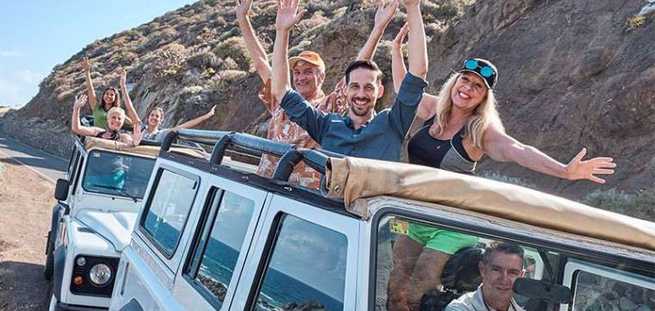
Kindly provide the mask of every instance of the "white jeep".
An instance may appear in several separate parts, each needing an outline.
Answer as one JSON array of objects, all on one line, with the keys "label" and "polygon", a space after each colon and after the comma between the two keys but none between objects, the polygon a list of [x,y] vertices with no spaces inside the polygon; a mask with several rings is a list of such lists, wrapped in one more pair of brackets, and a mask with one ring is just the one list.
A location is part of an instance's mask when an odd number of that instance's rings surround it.
[{"label": "white jeep", "polygon": [[140,203],[147,187],[159,148],[152,146],[141,146],[118,151],[111,142],[87,137],[84,142],[76,138],[66,177],[57,181],[55,196],[58,202],[53,211],[51,228],[47,238],[46,251],[45,278],[53,281],[50,310],[106,310],[109,304],[109,299],[113,289],[120,253],[130,241],[130,235],[140,208]]},{"label": "white jeep", "polygon": [[[513,282],[514,301],[527,311],[558,310],[655,310],[655,223],[611,213],[521,187],[419,166],[336,156],[313,150],[297,150],[289,146],[242,134],[217,135],[210,160],[182,155],[168,149],[169,144],[180,139],[200,142],[213,134],[182,131],[170,133],[163,145],[130,244],[122,252],[109,310],[399,310],[395,305],[412,295],[414,300],[406,305],[412,310],[442,310],[449,302],[463,294],[477,289],[481,282],[478,267],[483,248],[495,241],[512,243],[524,250],[525,276]],[[256,157],[266,152],[281,157],[274,175],[269,178],[256,175],[252,166],[238,166],[222,159],[228,149]],[[321,192],[287,183],[290,171],[301,160],[326,176]],[[432,266],[418,263],[435,249],[456,244],[470,245],[453,249],[440,277],[442,286],[419,281],[434,272]],[[433,238],[441,234],[449,236],[448,245]]]}]

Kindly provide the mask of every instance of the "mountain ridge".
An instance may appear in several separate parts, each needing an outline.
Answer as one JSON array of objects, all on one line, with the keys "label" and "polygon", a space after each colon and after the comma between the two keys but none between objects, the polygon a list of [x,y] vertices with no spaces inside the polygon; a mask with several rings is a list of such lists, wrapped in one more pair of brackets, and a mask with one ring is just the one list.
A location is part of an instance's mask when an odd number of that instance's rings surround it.
[{"label": "mountain ridge", "polygon": [[[591,156],[613,156],[618,164],[617,174],[608,178],[608,185],[602,186],[585,182],[569,182],[529,171],[514,164],[483,161],[481,171],[520,177],[541,190],[578,198],[594,190],[614,188],[634,193],[652,188],[655,177],[655,83],[655,53],[655,42],[649,39],[654,27],[652,14],[633,24],[642,4],[637,1],[586,0],[424,1],[422,8],[429,38],[429,92],[435,94],[450,71],[466,57],[477,56],[492,59],[499,69],[499,110],[510,135],[543,151],[562,162],[567,162],[583,147],[588,147]],[[128,83],[133,86],[130,93],[140,116],[156,105],[164,106],[166,114],[163,126],[169,127],[191,118],[217,104],[217,117],[205,124],[203,128],[248,131],[262,136],[265,132],[268,115],[257,96],[261,83],[253,70],[235,21],[232,1],[213,0],[199,2],[168,13],[140,26],[94,42],[55,68],[41,83],[39,93],[22,109],[6,114],[0,127],[6,132],[60,154],[68,152],[69,148],[59,137],[67,136],[72,97],[85,89],[79,59],[87,54],[95,64],[93,78],[98,91],[105,85],[118,85],[116,69],[120,66],[128,67]],[[317,50],[325,58],[328,68],[324,90],[329,92],[367,37],[373,23],[374,7],[370,2],[342,1],[305,1],[306,16],[291,36],[291,55],[303,49]],[[270,53],[274,36],[275,0],[254,2],[252,21],[265,49]],[[390,91],[390,41],[403,23],[403,13],[399,13],[386,31],[375,58],[386,74],[385,85]],[[391,101],[393,94],[388,91],[383,99],[383,106]]]}]

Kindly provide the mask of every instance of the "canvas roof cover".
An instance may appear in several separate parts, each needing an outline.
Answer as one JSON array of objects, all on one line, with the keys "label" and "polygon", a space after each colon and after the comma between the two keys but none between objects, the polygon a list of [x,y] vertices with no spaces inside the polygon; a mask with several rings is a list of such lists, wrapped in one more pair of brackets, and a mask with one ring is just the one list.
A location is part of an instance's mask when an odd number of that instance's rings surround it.
[{"label": "canvas roof cover", "polygon": [[[133,147],[126,147],[115,143],[114,141],[110,140],[92,137],[85,137],[85,146],[86,150],[90,150],[92,148],[99,148],[112,151],[118,151],[126,153],[142,155],[152,157],[158,157],[160,150],[159,146],[140,145]],[[170,151],[200,158],[209,158],[208,154],[197,149],[173,147]]]},{"label": "canvas roof cover", "polygon": [[648,249],[655,250],[655,223],[595,208],[563,198],[518,186],[422,166],[392,162],[347,157],[343,159],[330,158],[330,166],[326,173],[326,189],[330,198],[343,198],[347,209],[363,217],[367,217],[366,212],[355,208],[353,203],[358,199],[385,195],[451,206],[533,225]]}]

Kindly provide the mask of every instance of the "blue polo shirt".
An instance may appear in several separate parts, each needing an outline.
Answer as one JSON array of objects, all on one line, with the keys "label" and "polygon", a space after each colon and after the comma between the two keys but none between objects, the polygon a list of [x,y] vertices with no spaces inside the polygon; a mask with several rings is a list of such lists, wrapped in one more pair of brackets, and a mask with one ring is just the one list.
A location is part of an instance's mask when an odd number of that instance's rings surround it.
[{"label": "blue polo shirt", "polygon": [[317,110],[299,94],[293,90],[289,90],[283,98],[280,105],[292,121],[296,123],[308,132],[311,137],[320,144],[322,149],[350,156],[392,161],[399,161],[402,142],[413,120],[427,82],[420,78],[407,73],[402,83],[398,94],[392,107],[379,112],[375,117],[359,129],[354,129],[352,119],[333,113],[324,113]]}]

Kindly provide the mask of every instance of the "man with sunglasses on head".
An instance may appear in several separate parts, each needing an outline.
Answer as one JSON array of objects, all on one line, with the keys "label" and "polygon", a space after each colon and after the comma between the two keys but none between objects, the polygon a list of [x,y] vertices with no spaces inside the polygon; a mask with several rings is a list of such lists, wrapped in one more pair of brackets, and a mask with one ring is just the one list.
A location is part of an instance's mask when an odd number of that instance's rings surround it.
[{"label": "man with sunglasses on head", "polygon": [[[236,10],[237,20],[247,48],[255,65],[256,71],[265,85],[260,94],[260,98],[271,115],[267,134],[267,138],[277,141],[294,144],[301,148],[315,148],[319,146],[304,129],[291,121],[271,94],[271,80],[272,72],[264,50],[256,35],[248,16],[253,0],[239,0]],[[325,77],[326,65],[318,53],[311,51],[304,51],[288,60],[292,74],[294,90],[306,99],[314,108],[323,113],[333,113],[342,114],[347,110],[345,88],[345,80],[340,81],[333,92],[327,95],[321,90]],[[373,56],[384,31],[391,20],[395,15],[398,5],[398,0],[391,1],[381,1],[376,12],[374,27],[367,41],[357,56],[357,60],[370,60]],[[311,188],[317,188],[320,180],[320,174],[303,163],[298,163],[289,181]],[[271,156],[263,155],[258,170],[258,175],[271,176],[276,166],[277,159]]]},{"label": "man with sunglasses on head", "polygon": [[409,72],[404,79],[395,103],[391,108],[376,114],[374,108],[377,101],[382,95],[384,90],[381,80],[381,72],[373,61],[355,61],[346,69],[347,103],[349,107],[347,116],[322,112],[313,107],[302,95],[290,88],[288,65],[288,43],[290,30],[301,18],[302,14],[298,14],[298,0],[279,0],[276,22],[276,37],[273,56],[272,95],[278,100],[290,119],[302,127],[326,150],[352,156],[395,161],[399,160],[401,143],[413,119],[424,89],[426,85],[427,61],[426,38],[418,0],[404,0],[403,4],[406,9],[410,30]]}]

